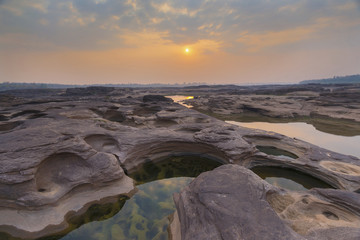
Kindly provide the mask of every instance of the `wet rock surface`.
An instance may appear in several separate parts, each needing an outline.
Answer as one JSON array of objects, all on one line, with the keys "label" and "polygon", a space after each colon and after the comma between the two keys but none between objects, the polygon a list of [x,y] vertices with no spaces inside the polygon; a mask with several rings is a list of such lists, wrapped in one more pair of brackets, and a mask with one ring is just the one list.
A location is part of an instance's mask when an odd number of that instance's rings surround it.
[{"label": "wet rock surface", "polygon": [[[0,103],[0,231],[19,237],[35,238],[61,231],[67,227],[67,218],[81,214],[93,203],[100,203],[109,197],[121,195],[131,196],[135,188],[132,179],[123,173],[137,168],[140,164],[173,155],[191,154],[213,158],[222,163],[230,163],[250,168],[257,166],[270,166],[294,169],[315,177],[348,194],[330,197],[330,193],[308,193],[320,199],[327,199],[340,208],[355,194],[360,191],[360,160],[354,157],[343,155],[323,149],[300,140],[289,138],[279,134],[234,126],[182,106],[157,95],[169,90],[105,88],[92,88],[88,89],[39,91],[11,91],[0,94],[0,98],[7,100]],[[320,230],[304,229],[294,233],[288,221],[298,222],[284,213],[275,211],[275,206],[264,209],[269,219],[288,231],[274,231],[275,236],[285,239],[298,238],[305,234],[314,237],[331,235],[333,228],[324,228]],[[298,156],[294,159],[271,155],[259,151],[256,146],[268,146],[284,150]],[[248,194],[268,194],[267,189],[272,189],[261,180],[252,176],[249,171],[245,171],[245,176],[256,179],[254,191],[249,187]],[[344,224],[341,229],[351,228],[355,234],[354,226]],[[234,202],[234,209],[241,206],[240,200]],[[336,218],[331,213],[326,213],[325,218]],[[181,225],[186,225],[183,217],[179,215]],[[283,197],[284,193],[276,189],[273,191]],[[235,230],[229,230],[229,236],[235,236]],[[234,171],[229,167],[225,167],[222,171]],[[211,186],[220,185],[214,179]],[[209,194],[214,200],[220,196]],[[266,203],[260,202],[259,207],[267,206]],[[331,211],[340,219],[342,215]],[[358,202],[354,201],[351,206],[357,206]],[[255,206],[248,206],[255,211]],[[225,222],[227,215],[222,215]],[[266,186],[263,190],[258,186]],[[298,213],[305,214],[305,210]]]}]

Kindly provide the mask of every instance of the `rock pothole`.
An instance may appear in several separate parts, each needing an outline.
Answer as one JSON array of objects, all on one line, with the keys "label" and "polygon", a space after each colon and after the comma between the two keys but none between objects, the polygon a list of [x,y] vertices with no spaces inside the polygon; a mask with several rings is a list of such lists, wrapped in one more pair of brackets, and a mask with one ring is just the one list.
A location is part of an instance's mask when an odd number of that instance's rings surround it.
[{"label": "rock pothole", "polygon": [[260,151],[269,155],[284,157],[293,159],[297,159],[298,157],[297,155],[289,151],[279,148],[272,146],[265,146],[257,145],[256,148]]},{"label": "rock pothole", "polygon": [[93,135],[90,135],[84,138],[85,141],[93,148],[99,152],[115,153],[114,154],[121,152],[120,151],[119,145],[118,143],[113,137],[105,135],[97,134]]},{"label": "rock pothole", "polygon": [[168,119],[158,119],[153,123],[155,127],[169,127],[179,124],[176,121]]},{"label": "rock pothole", "polygon": [[78,120],[85,119],[89,119],[98,117],[93,111],[85,109],[83,109],[79,110],[67,111],[59,114],[62,115],[68,118],[73,119],[80,119]]},{"label": "rock pothole", "polygon": [[[289,158],[296,159],[304,155],[307,149],[305,149],[295,143],[290,141],[286,142],[281,140],[281,137],[271,133],[272,132],[267,132],[269,134],[248,135],[244,137],[245,140],[254,144],[259,151],[268,154],[268,155],[281,156]],[[254,130],[257,131],[263,131],[261,130]]]},{"label": "rock pothole", "polygon": [[359,166],[352,164],[339,162],[325,161],[321,161],[320,163],[320,167],[321,166],[328,170],[332,172],[338,173],[346,175],[355,176],[360,176],[360,166]]},{"label": "rock pothole", "polygon": [[251,168],[252,171],[266,181],[271,184],[277,187],[286,189],[294,191],[304,191],[308,189],[315,188],[333,188],[332,186],[316,177],[313,176],[301,171],[291,168],[281,167],[267,166],[261,165],[263,166],[256,166]]},{"label": "rock pothole", "polygon": [[87,179],[90,174],[90,169],[87,164],[85,160],[75,154],[71,153],[61,153],[59,154],[55,154],[43,160],[39,166],[35,175],[35,179],[37,191],[43,193],[50,193],[55,194],[60,190],[62,186],[71,186],[79,184]]},{"label": "rock pothole", "polygon": [[337,227],[350,227],[355,228],[360,225],[360,217],[351,211],[338,205],[320,199],[312,195],[303,195],[293,192],[285,194],[273,193],[268,193],[267,200],[272,207],[282,220],[288,223],[293,230],[298,233],[305,236],[310,232],[317,229],[323,229]]},{"label": "rock pothole", "polygon": [[103,118],[107,119],[107,120],[115,122],[119,122],[120,123],[125,121],[126,119],[126,117],[124,113],[120,111],[112,109],[107,110],[103,115]]},{"label": "rock pothole", "polygon": [[46,116],[47,114],[41,111],[37,110],[26,110],[16,113],[14,113],[11,117],[11,118],[15,118],[21,116],[27,115],[27,118],[30,119],[34,119]]},{"label": "rock pothole", "polygon": [[143,104],[133,110],[133,114],[135,115],[142,116],[150,116],[155,114],[161,111],[163,109],[160,106],[154,105]]},{"label": "rock pothole", "polygon": [[21,125],[22,122],[18,121],[16,122],[9,122],[1,124],[0,125],[0,132],[3,131],[9,131],[15,128],[20,125]]}]

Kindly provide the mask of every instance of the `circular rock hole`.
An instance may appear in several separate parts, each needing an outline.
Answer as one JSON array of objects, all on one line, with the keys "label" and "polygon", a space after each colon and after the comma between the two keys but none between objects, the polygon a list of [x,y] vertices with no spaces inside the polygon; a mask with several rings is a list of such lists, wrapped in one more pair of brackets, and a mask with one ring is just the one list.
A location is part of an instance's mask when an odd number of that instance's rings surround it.
[{"label": "circular rock hole", "polygon": [[89,176],[90,171],[85,160],[75,154],[71,153],[61,153],[57,154],[54,154],[43,160],[39,166],[35,175],[35,180],[37,188],[39,192],[51,192],[55,193],[61,188],[66,188],[71,189],[70,186],[78,184]]},{"label": "circular rock hole", "polygon": [[309,203],[308,199],[304,198],[301,200],[304,204],[309,204]]},{"label": "circular rock hole", "polygon": [[0,124],[0,131],[9,131],[13,129],[22,124],[22,122],[18,121],[16,122],[9,122],[2,124]]},{"label": "circular rock hole", "polygon": [[93,135],[90,135],[84,138],[84,140],[96,150],[100,152],[116,153],[120,151],[118,144],[118,143],[113,137],[105,135],[97,134]]},{"label": "circular rock hole", "polygon": [[257,145],[256,147],[259,151],[267,154],[270,155],[284,157],[293,159],[297,159],[299,157],[293,153],[289,152],[289,151],[272,146],[267,146]]},{"label": "circular rock hole", "polygon": [[321,161],[320,164],[320,166],[333,172],[342,174],[347,175],[356,176],[360,176],[360,166],[348,163],[341,162],[325,161]]},{"label": "circular rock hole", "polygon": [[140,184],[153,181],[167,178],[182,177],[196,177],[203,172],[212,170],[224,164],[219,160],[213,158],[209,158],[204,156],[194,155],[183,155],[181,156],[170,156],[159,159],[151,160],[147,161],[136,169],[129,172],[129,176],[136,180],[138,184]]},{"label": "circular rock hole", "polygon": [[267,166],[257,166],[250,169],[263,179],[273,185],[278,187],[287,189],[291,190],[300,191],[310,189],[315,187],[320,188],[334,188],[326,183],[316,178],[309,175],[293,169],[277,167]]},{"label": "circular rock hole", "polygon": [[335,221],[339,220],[339,217],[335,214],[329,211],[325,211],[321,213],[327,218],[331,220],[337,220]]}]

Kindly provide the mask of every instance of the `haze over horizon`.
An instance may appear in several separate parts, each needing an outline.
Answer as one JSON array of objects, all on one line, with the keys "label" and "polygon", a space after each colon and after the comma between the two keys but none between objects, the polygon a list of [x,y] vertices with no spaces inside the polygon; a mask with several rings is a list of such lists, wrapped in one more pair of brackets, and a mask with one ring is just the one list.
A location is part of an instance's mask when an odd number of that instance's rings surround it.
[{"label": "haze over horizon", "polygon": [[288,1],[282,0],[196,0],[167,1],[163,0],[90,0],[86,1],[76,0],[55,1],[51,0],[0,0],[0,82],[29,82],[70,84],[175,83],[206,82],[210,84],[295,83],[303,80],[325,78],[336,76],[358,74],[360,69],[360,0],[292,0]]}]

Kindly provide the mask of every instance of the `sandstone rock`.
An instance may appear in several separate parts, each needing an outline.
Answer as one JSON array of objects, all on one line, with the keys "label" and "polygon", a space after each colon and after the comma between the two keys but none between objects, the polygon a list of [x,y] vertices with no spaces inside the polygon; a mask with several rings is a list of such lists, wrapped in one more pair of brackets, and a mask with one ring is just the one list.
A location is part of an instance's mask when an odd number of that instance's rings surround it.
[{"label": "sandstone rock", "polygon": [[160,102],[158,101],[172,102],[173,100],[169,98],[167,98],[161,95],[147,95],[143,96],[143,102]]},{"label": "sandstone rock", "polygon": [[[268,132],[237,127],[187,108],[173,102],[164,97],[145,97],[145,95],[156,95],[162,90],[142,89],[136,90],[120,89],[87,89],[74,95],[66,94],[64,90],[40,91],[15,91],[14,97],[5,97],[9,100],[6,104],[0,103],[0,231],[8,232],[15,236],[33,238],[61,231],[67,227],[66,216],[83,212],[94,202],[101,202],[108,197],[120,195],[131,195],[134,189],[132,180],[124,174],[124,169],[130,172],[146,161],[174,155],[189,154],[207,157],[223,163],[232,163],[249,168],[257,166],[280,166],[298,170],[320,179],[334,187],[348,192],[359,191],[360,181],[360,159],[332,152],[299,140]],[[255,145],[273,146],[291,152],[299,157],[295,159],[288,159],[261,153]],[[277,217],[269,209],[265,211],[271,221]],[[310,228],[309,235],[316,237],[319,233]],[[290,231],[286,231],[284,236],[299,236]],[[253,191],[249,189],[248,194],[259,194]],[[337,195],[340,199],[349,197],[343,195]],[[286,226],[278,218],[279,225]],[[234,200],[235,207],[241,203]],[[231,236],[236,231],[228,230]],[[264,183],[256,183],[257,188]],[[258,206],[266,206],[262,201]],[[343,204],[338,200],[336,206]],[[128,94],[132,94],[132,98],[127,98]],[[313,195],[320,199],[320,194]],[[266,189],[271,187],[265,184]],[[92,94],[86,94],[91,90]]]},{"label": "sandstone rock", "polygon": [[337,134],[349,136],[355,136],[360,134],[360,97],[359,85],[332,86],[304,85],[286,85],[282,86],[262,86],[256,87],[224,86],[221,88],[208,90],[202,89],[198,89],[198,97],[190,100],[186,100],[186,103],[191,105],[196,109],[215,116],[222,119],[231,120],[247,120],[259,121],[259,119],[266,121],[278,122],[291,121],[299,121],[308,123],[313,125],[316,129],[333,134]]},{"label": "sandstone rock", "polygon": [[210,172],[203,173],[197,178],[187,187],[178,194],[174,195],[174,199],[181,224],[181,235],[182,239],[225,239],[229,240],[236,239],[304,239],[289,228],[277,215],[266,200],[266,193],[271,187],[252,172],[242,167],[234,165],[224,165]]},{"label": "sandstone rock", "polygon": [[[212,171],[203,173],[178,194],[174,194],[174,199],[176,206],[178,219],[174,219],[171,228],[174,239],[184,239],[225,239],[229,240],[250,239],[340,239],[355,239],[359,237],[360,215],[360,205],[358,194],[340,190],[322,189],[315,189],[305,192],[294,192],[276,188],[261,179],[251,171],[236,165],[224,165]],[[181,228],[181,233],[176,229]]]}]

